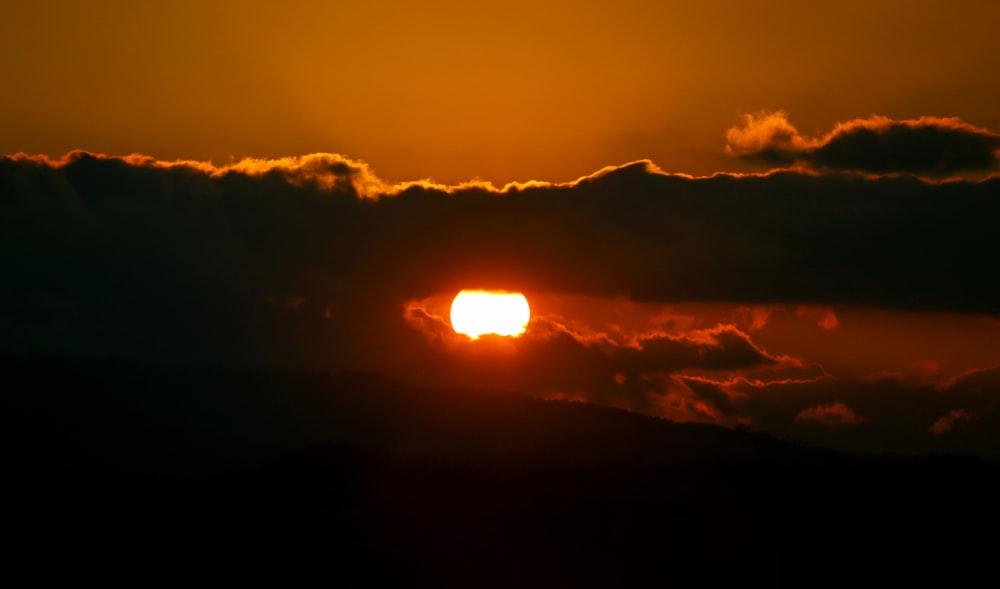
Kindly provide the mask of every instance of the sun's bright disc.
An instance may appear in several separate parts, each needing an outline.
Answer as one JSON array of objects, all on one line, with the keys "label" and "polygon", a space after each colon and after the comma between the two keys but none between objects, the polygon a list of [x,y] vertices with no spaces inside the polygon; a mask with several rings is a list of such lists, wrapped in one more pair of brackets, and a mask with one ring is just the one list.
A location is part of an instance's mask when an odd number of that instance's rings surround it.
[{"label": "sun's bright disc", "polygon": [[518,336],[524,333],[530,317],[530,310],[526,299],[522,293],[499,291],[462,290],[454,299],[451,308],[451,322],[455,331],[475,339],[484,334],[495,334],[503,336]]}]

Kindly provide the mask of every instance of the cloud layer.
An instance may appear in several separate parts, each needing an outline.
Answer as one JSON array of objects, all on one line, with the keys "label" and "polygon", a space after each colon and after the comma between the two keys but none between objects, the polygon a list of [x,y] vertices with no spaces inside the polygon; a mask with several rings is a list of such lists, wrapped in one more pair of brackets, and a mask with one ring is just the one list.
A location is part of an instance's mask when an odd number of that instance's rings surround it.
[{"label": "cloud layer", "polygon": [[778,166],[800,164],[819,169],[856,171],[874,173],[909,173],[932,176],[950,176],[960,172],[997,170],[1000,160],[1000,135],[975,127],[956,118],[923,117],[913,120],[895,120],[878,116],[841,123],[821,138],[810,138],[803,135],[788,121],[785,112],[778,111],[744,115],[744,126],[731,128],[727,133],[726,153],[750,160]]},{"label": "cloud layer", "polygon": [[569,184],[530,183],[497,189],[483,183],[449,188],[419,182],[387,187],[363,164],[333,155],[318,155],[278,162],[246,162],[228,167],[160,162],[142,157],[112,158],[77,152],[58,162],[26,157],[0,158],[3,215],[3,258],[9,273],[8,297],[78,304],[123,296],[127,307],[160,297],[194,302],[195,290],[211,299],[294,297],[339,299],[344,292],[362,287],[405,299],[480,284],[650,300],[851,303],[901,308],[994,312],[1000,310],[1000,293],[990,273],[1000,252],[991,221],[1000,215],[1000,177],[980,182],[931,183],[909,178],[877,178],[785,172],[762,175],[695,178],[664,174],[647,161],[611,167]]},{"label": "cloud layer", "polygon": [[[938,183],[912,178],[790,172],[698,178],[665,174],[648,161],[610,167],[565,185],[535,182],[497,188],[481,182],[447,188],[422,181],[389,186],[362,163],[331,154],[223,165],[73,153],[59,160],[22,156],[0,158],[0,258],[6,275],[0,295],[0,351],[119,358],[156,363],[214,364],[319,370],[370,369],[446,384],[510,388],[541,396],[599,402],[683,421],[753,426],[827,442],[844,432],[876,445],[904,391],[918,391],[923,410],[900,427],[908,441],[920,436],[956,445],[993,424],[993,409],[982,401],[996,383],[963,376],[938,388],[971,392],[943,400],[931,384],[907,385],[891,379],[839,382],[813,359],[762,346],[756,338],[783,307],[782,321],[798,321],[820,334],[844,329],[831,304],[970,313],[1000,313],[1000,292],[992,275],[1000,246],[991,236],[1000,211],[1000,179]],[[451,331],[435,298],[446,300],[461,288],[505,288],[560,297],[578,296],[664,305],[681,301],[730,302],[740,318],[706,324],[666,312],[629,324],[598,326],[570,312],[537,314],[525,336],[515,342],[488,338],[471,348]]]}]

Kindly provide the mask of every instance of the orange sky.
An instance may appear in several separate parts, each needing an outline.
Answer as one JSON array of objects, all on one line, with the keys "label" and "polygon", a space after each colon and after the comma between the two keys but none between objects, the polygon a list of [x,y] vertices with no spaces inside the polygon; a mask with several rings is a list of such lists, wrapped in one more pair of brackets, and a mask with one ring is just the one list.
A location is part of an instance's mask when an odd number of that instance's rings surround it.
[{"label": "orange sky", "polygon": [[1000,130],[995,107],[1000,90],[1000,54],[994,42],[1000,7],[996,2],[846,1],[817,6],[799,2],[508,2],[482,5],[464,2],[213,2],[58,2],[7,5],[0,23],[0,63],[5,89],[0,95],[0,153],[44,153],[57,156],[76,148],[114,154],[141,152],[160,158],[214,160],[334,152],[368,162],[379,176],[392,182],[428,177],[447,183],[479,177],[496,182],[535,179],[566,181],[608,165],[649,157],[667,171],[702,174],[748,166],[724,155],[725,133],[745,113],[782,109],[805,135],[818,136],[839,121],[879,114],[900,120],[925,115],[958,117],[978,127]]}]

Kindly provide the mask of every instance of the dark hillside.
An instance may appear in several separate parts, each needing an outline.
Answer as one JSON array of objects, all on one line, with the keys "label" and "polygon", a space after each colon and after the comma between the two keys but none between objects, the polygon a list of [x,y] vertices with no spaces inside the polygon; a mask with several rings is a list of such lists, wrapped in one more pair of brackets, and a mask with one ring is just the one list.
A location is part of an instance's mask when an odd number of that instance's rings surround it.
[{"label": "dark hillside", "polygon": [[847,582],[937,581],[958,584],[991,570],[999,519],[997,467],[979,460],[954,457],[900,458],[850,455],[803,447],[741,431],[672,423],[594,406],[546,402],[488,391],[422,391],[367,374],[309,375],[165,369],[51,360],[6,358],[5,374],[18,376],[4,395],[5,534],[12,541],[7,560],[44,578],[83,578],[93,575],[133,583],[167,578],[236,580],[291,579],[454,586],[723,585],[808,586]]}]

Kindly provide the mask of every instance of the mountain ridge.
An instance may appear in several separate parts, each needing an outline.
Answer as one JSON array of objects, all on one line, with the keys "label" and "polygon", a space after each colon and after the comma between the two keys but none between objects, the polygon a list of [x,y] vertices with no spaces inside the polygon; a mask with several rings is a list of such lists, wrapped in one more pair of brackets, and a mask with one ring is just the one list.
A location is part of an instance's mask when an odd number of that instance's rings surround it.
[{"label": "mountain ridge", "polygon": [[[446,586],[637,585],[656,581],[681,585],[715,586],[758,581],[777,586],[847,582],[858,578],[960,582],[992,570],[990,535],[1000,523],[998,467],[976,458],[856,455],[793,444],[754,433],[698,424],[681,424],[592,405],[545,401],[491,391],[425,389],[365,373],[318,375],[101,365],[53,360],[10,360],[0,360],[9,378],[35,373],[32,391],[5,391],[3,467],[9,480],[5,519],[10,536],[19,540],[10,560],[41,571],[58,561],[64,572],[115,575],[123,581],[193,575],[204,569],[228,579],[272,579],[288,583],[299,574],[359,584],[386,583]],[[220,453],[185,472],[167,459],[151,470],[133,467],[168,440],[184,446],[174,459],[200,450]],[[60,437],[17,438],[56,416],[63,421],[43,431]],[[129,445],[129,451],[103,462],[93,457],[115,443]],[[23,444],[39,438],[51,442],[33,455]],[[48,461],[61,451],[70,453],[68,461]],[[31,406],[24,397],[34,395],[45,402]],[[149,423],[154,431],[131,439]],[[227,434],[212,438],[213,423]],[[68,427],[89,417],[97,423]],[[148,395],[146,407],[135,396]]]}]

